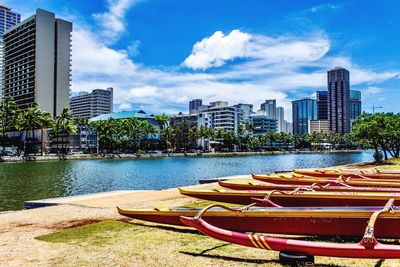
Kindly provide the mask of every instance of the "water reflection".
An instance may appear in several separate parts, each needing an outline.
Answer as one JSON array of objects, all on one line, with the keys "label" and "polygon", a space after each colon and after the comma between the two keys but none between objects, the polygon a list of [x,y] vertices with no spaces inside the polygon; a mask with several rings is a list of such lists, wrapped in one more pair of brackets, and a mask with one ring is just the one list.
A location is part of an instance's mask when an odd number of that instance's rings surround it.
[{"label": "water reflection", "polygon": [[206,178],[254,173],[267,173],[276,170],[284,170],[296,168],[319,167],[325,167],[365,161],[369,161],[373,158],[369,152],[361,153],[319,154],[297,154],[217,158],[172,158],[150,159],[132,159],[110,160],[64,161],[37,163],[18,163],[0,164],[0,210],[23,209],[23,201],[28,200],[75,195],[115,190],[138,189],[160,189],[195,184],[199,178]]}]

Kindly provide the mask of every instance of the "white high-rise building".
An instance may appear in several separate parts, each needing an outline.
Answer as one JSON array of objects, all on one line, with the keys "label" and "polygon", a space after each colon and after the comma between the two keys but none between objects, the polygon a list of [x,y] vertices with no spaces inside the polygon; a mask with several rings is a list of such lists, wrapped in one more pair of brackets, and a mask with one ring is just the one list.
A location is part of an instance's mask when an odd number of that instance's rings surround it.
[{"label": "white high-rise building", "polygon": [[4,56],[3,35],[5,31],[16,25],[21,22],[20,21],[21,17],[20,14],[11,11],[11,8],[5,7],[7,6],[0,5],[0,103],[2,98],[3,92],[3,74],[4,68],[3,64]]},{"label": "white high-rise building", "polygon": [[21,109],[25,109],[34,102],[38,103],[42,110],[50,112],[54,116],[59,115],[64,108],[69,106],[69,97],[71,66],[71,41],[72,23],[61,19],[55,18],[55,14],[41,9],[37,9],[35,14],[22,22],[6,31],[3,38],[4,44],[4,81],[3,96],[12,96]]}]

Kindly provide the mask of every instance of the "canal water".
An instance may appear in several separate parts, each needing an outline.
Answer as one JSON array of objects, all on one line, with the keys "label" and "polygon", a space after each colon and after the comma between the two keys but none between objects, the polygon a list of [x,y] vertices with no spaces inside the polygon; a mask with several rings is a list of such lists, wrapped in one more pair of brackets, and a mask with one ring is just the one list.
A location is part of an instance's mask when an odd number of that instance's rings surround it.
[{"label": "canal water", "polygon": [[190,157],[174,158],[138,159],[92,160],[70,161],[10,163],[0,163],[0,211],[23,209],[24,200],[31,200],[76,195],[99,192],[117,190],[152,189],[161,189],[196,184],[199,178],[210,178],[235,175],[243,175],[253,173],[269,173],[275,170],[287,170],[297,168],[316,168],[368,161],[372,161],[372,154],[368,152],[356,153],[308,154],[294,154],[255,156],[194,158]]}]

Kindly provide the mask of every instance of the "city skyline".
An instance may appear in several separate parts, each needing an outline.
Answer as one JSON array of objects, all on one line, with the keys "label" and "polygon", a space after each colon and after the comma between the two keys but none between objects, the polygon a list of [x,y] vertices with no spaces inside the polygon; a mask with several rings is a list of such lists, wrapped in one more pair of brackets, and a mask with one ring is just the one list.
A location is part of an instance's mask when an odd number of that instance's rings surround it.
[{"label": "city skyline", "polygon": [[[57,13],[60,17],[74,22],[73,45],[72,88],[73,92],[97,88],[115,87],[115,110],[123,110],[141,108],[153,113],[175,113],[187,110],[187,102],[192,99],[200,98],[204,101],[226,100],[232,103],[251,103],[258,107],[265,99],[276,99],[284,108],[290,122],[291,101],[311,96],[316,90],[326,90],[326,71],[338,65],[348,69],[352,75],[349,88],[362,91],[364,111],[371,112],[368,108],[374,105],[384,106],[381,110],[399,112],[394,104],[397,94],[395,90],[400,82],[398,75],[400,67],[393,60],[399,41],[395,36],[398,29],[390,26],[399,21],[394,11],[399,4],[394,1],[382,3],[373,3],[361,11],[357,11],[357,4],[361,1],[343,2],[316,1],[311,4],[286,2],[278,3],[255,2],[251,5],[244,5],[235,1],[225,9],[223,2],[212,5],[207,1],[198,6],[198,12],[193,12],[194,5],[171,1],[165,4],[158,1],[128,1],[99,1],[90,6],[74,1],[66,3],[59,1],[4,1],[16,12],[21,13],[24,20],[39,7]],[[386,17],[378,16],[372,28],[369,16],[384,12]],[[200,19],[212,19],[213,23],[201,25],[195,24]],[[168,23],[164,23],[172,11],[177,16]],[[239,10],[244,12],[243,19],[233,15]],[[293,26],[291,22],[297,22],[298,26]]]}]

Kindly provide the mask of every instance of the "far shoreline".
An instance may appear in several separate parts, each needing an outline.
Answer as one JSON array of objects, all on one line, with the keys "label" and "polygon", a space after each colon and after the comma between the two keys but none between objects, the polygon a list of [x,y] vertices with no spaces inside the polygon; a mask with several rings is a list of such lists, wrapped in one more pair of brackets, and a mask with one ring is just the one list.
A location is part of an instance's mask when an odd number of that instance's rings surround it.
[{"label": "far shoreline", "polygon": [[193,153],[180,153],[158,154],[143,153],[133,154],[106,154],[105,156],[97,154],[91,154],[59,155],[61,156],[53,155],[48,155],[42,156],[40,155],[24,157],[6,156],[0,156],[0,163],[34,162],[47,162],[69,160],[100,160],[123,159],[152,159],[173,157],[176,158],[183,158],[187,157],[196,158],[225,157],[261,156],[291,154],[323,154],[346,153],[361,153],[368,150],[305,150],[283,151],[276,150],[278,151],[248,152],[215,152]]}]

